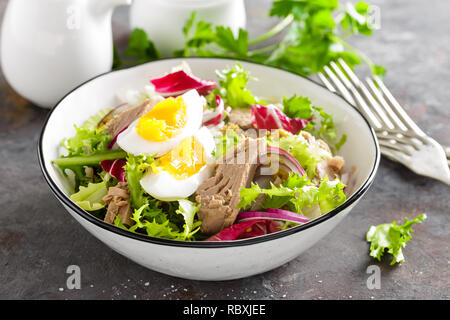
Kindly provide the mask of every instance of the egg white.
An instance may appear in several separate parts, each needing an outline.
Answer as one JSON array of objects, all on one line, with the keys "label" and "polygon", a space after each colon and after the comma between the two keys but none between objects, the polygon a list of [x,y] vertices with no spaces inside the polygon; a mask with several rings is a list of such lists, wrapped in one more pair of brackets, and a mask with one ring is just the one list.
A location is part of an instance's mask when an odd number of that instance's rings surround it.
[{"label": "egg white", "polygon": [[185,126],[182,128],[180,133],[172,138],[159,142],[149,141],[143,138],[137,133],[136,129],[139,119],[135,120],[132,124],[117,137],[117,144],[126,152],[136,155],[141,155],[145,154],[153,156],[162,156],[179,144],[184,138],[191,136],[201,127],[202,123],[204,101],[196,90],[190,90],[181,96],[183,99],[186,106],[186,112],[187,120]]},{"label": "egg white", "polygon": [[213,136],[206,127],[203,127],[196,132],[194,136],[202,145],[207,158],[207,164],[203,167],[195,174],[185,179],[181,180],[176,179],[170,174],[168,172],[162,171],[158,173],[154,173],[149,170],[140,181],[140,183],[143,189],[154,198],[164,201],[173,201],[187,198],[195,192],[202,183],[212,175],[213,166],[212,165],[212,153],[215,149],[215,144]]}]

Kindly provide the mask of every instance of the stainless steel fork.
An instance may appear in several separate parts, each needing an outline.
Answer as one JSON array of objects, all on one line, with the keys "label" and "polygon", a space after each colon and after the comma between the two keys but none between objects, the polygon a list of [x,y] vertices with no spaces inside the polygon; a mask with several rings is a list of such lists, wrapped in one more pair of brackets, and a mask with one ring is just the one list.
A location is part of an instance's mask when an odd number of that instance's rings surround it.
[{"label": "stainless steel fork", "polygon": [[351,103],[357,106],[375,130],[380,144],[382,154],[394,161],[400,162],[417,174],[430,177],[450,185],[450,148],[446,148],[424,133],[413,121],[385,86],[379,77],[365,78],[368,88],[343,60],[339,59],[337,63],[333,62],[328,66],[324,67],[324,73],[318,74],[319,78],[330,91],[338,92]]}]

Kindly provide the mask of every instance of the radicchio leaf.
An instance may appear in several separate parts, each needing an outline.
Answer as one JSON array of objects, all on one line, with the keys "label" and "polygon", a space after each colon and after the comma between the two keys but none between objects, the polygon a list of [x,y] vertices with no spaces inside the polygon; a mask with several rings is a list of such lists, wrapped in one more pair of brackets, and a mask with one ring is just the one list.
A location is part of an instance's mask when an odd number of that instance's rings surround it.
[{"label": "radicchio leaf", "polygon": [[306,119],[294,118],[290,118],[286,115],[274,105],[262,105],[256,104],[252,106],[252,123],[259,129],[264,129],[268,130],[277,129],[283,129],[293,134],[297,134],[301,130],[306,127],[307,124],[313,120],[313,118]]},{"label": "radicchio leaf", "polygon": [[255,237],[280,231],[280,227],[284,224],[281,222],[269,220],[260,219],[256,220],[245,221],[240,223],[236,223],[229,227],[224,229],[218,233],[212,236],[204,241],[230,241],[249,238]]},{"label": "radicchio leaf", "polygon": [[122,182],[126,182],[126,180],[125,171],[123,167],[126,165],[126,160],[122,159],[117,159],[115,160],[105,160],[100,163],[101,167],[112,176]]},{"label": "radicchio leaf", "polygon": [[221,121],[224,115],[225,108],[224,107],[224,102],[220,95],[216,95],[215,100],[216,105],[216,109],[213,111],[208,109],[204,111],[203,118],[203,125],[206,126],[213,126],[218,125]]},{"label": "radicchio leaf", "polygon": [[162,77],[149,80],[155,87],[155,91],[163,95],[168,96],[178,96],[192,89],[196,89],[200,95],[206,95],[210,93],[217,85],[215,81],[204,80],[188,74],[183,70],[168,74]]}]

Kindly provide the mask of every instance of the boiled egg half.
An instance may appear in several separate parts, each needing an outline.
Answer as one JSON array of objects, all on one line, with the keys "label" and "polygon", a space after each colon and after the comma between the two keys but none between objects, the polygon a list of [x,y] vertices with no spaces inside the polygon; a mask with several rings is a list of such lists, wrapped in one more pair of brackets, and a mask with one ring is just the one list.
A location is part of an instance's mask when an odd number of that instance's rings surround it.
[{"label": "boiled egg half", "polygon": [[153,162],[151,166],[140,182],[143,189],[154,198],[164,201],[173,201],[186,198],[193,194],[203,182],[211,176],[212,170],[212,154],[215,148],[215,142],[213,136],[206,127],[203,127],[192,136],[184,138],[177,146],[167,153]]},{"label": "boiled egg half", "polygon": [[128,128],[118,135],[117,140],[117,144],[124,150],[129,153],[136,155],[140,155],[145,154],[155,156],[162,156],[177,146],[184,138],[193,136],[196,131],[202,126],[203,108],[205,101],[196,90],[191,90],[176,98],[172,97],[165,99],[157,104],[147,113],[132,123]]}]

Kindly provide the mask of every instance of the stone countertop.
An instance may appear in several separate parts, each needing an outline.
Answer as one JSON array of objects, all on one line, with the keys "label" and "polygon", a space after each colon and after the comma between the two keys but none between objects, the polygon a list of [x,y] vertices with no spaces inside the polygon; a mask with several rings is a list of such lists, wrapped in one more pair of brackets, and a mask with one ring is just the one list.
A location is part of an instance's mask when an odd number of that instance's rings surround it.
[{"label": "stone countertop", "polygon": [[[91,235],[70,217],[53,195],[43,178],[37,161],[36,148],[41,128],[48,112],[33,105],[17,95],[0,74],[0,175],[3,179],[0,191],[0,299],[263,299],[450,299],[450,205],[449,188],[441,183],[417,175],[400,165],[383,158],[373,186],[351,213],[340,225],[312,248],[296,259],[274,270],[245,279],[221,282],[191,281],[167,276],[144,268],[111,250]],[[381,11],[381,29],[369,38],[358,37],[353,40],[354,44],[372,57],[374,61],[387,67],[386,84],[421,128],[441,143],[450,145],[450,73],[450,25],[448,21],[450,2],[437,0],[422,1],[416,0],[373,0]],[[388,258],[379,262],[369,257],[369,245],[364,238],[370,225],[396,221],[402,223],[405,217],[412,218],[425,211],[429,217],[422,225],[416,225],[413,237],[404,250],[406,262],[400,266],[390,267]],[[275,24],[276,20],[268,18],[262,19],[270,6],[270,1],[247,0],[250,34],[255,35]],[[117,43],[124,43],[128,32],[126,9],[120,9],[114,16],[114,27]],[[66,286],[68,265],[80,266],[82,286],[80,290],[69,290]],[[381,274],[381,288],[369,290],[367,286],[367,268],[372,265],[380,266]],[[0,11],[4,12],[7,1],[0,1]]]}]

